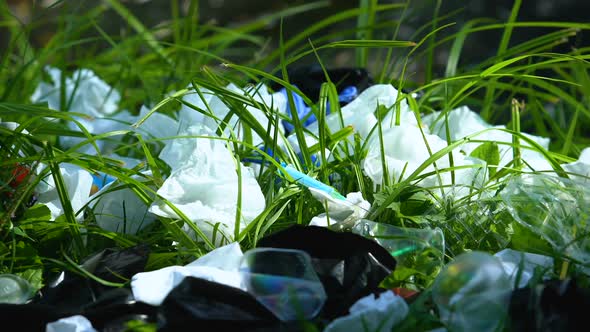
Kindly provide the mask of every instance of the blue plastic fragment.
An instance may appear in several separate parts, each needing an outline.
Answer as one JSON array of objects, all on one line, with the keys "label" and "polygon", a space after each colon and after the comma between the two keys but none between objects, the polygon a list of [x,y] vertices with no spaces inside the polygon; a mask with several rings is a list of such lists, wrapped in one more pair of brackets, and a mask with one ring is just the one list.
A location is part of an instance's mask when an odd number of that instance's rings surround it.
[{"label": "blue plastic fragment", "polygon": [[92,174],[93,181],[91,190],[93,194],[94,193],[98,191],[108,184],[116,180],[116,178],[104,173],[97,172]]},{"label": "blue plastic fragment", "polygon": [[[300,120],[306,119],[303,122],[303,126],[306,127],[313,123],[317,121],[317,117],[312,113],[311,115],[311,107],[307,106],[302,98],[303,97],[296,93],[293,93],[293,99],[297,114]],[[358,95],[358,89],[354,86],[349,86],[344,88],[339,95],[339,101],[342,103],[347,103],[355,99]],[[286,136],[294,130],[294,125],[290,121],[284,120],[282,121],[285,131]],[[286,113],[291,116],[290,104],[287,105]],[[287,96],[287,91],[284,87],[279,91]],[[326,115],[330,114],[330,106],[327,102],[327,113]]]},{"label": "blue plastic fragment", "polygon": [[290,165],[288,165],[285,163],[281,163],[282,167],[284,168],[286,173],[292,177],[296,182],[304,186],[309,188],[313,188],[321,191],[327,194],[336,199],[345,200],[346,198],[342,195],[334,188],[299,171]]}]

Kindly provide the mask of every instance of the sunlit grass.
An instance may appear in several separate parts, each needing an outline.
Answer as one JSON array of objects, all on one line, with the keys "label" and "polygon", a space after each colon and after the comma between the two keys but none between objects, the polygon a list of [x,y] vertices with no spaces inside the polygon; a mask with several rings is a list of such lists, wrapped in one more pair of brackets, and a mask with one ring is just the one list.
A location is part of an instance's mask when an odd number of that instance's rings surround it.
[{"label": "sunlit grass", "polygon": [[[225,141],[232,153],[238,175],[237,205],[234,228],[227,234],[212,232],[238,241],[246,251],[265,235],[293,224],[306,224],[325,209],[307,190],[280,176],[281,160],[337,188],[342,194],[358,191],[373,205],[366,219],[407,227],[441,227],[449,244],[445,258],[449,259],[467,250],[483,250],[493,253],[507,247],[542,252],[567,261],[533,233],[519,225],[503,207],[497,192],[511,179],[527,172],[524,150],[538,151],[558,176],[569,177],[561,164],[576,161],[582,149],[590,145],[587,127],[590,123],[589,48],[572,49],[569,53],[556,53],[552,50],[590,25],[576,22],[518,22],[517,17],[521,1],[516,1],[508,23],[491,22],[484,18],[474,18],[462,26],[455,26],[452,15],[439,14],[440,0],[433,13],[435,19],[408,40],[398,40],[398,30],[412,4],[381,4],[373,0],[359,1],[361,6],[323,18],[288,40],[273,35],[277,49],[264,49],[267,42],[260,32],[271,20],[285,29],[287,18],[326,8],[330,3],[322,1],[290,8],[230,30],[197,21],[198,11],[194,2],[185,18],[179,14],[178,1],[171,1],[172,19],[163,27],[146,27],[117,0],[109,0],[83,12],[66,2],[55,33],[46,46],[38,49],[29,44],[29,36],[47,17],[23,26],[8,13],[8,7],[0,7],[4,27],[10,31],[9,47],[0,53],[0,120],[20,123],[16,131],[0,127],[0,154],[2,206],[0,212],[0,272],[26,273],[66,268],[76,270],[75,264],[91,253],[111,246],[127,247],[146,242],[153,249],[147,269],[187,263],[216,247],[214,242],[180,210],[156,192],[170,174],[169,166],[158,157],[162,147],[181,136],[146,138],[138,130],[157,112],[175,118],[183,106],[217,124],[213,129],[220,137],[191,135],[182,137]],[[362,163],[369,149],[354,127],[344,125],[336,87],[328,75],[332,57],[340,50],[355,52],[350,65],[369,68],[376,83],[391,84],[400,91],[393,107],[374,109],[378,121],[369,134],[379,140],[384,182],[375,183],[364,173]],[[91,201],[77,214],[72,207],[66,184],[58,168],[65,163],[117,178],[116,185],[101,194],[130,189],[147,207],[160,200],[180,218],[158,217],[156,222],[134,234],[104,230],[97,224]],[[66,76],[78,68],[90,68],[122,95],[118,110],[138,115],[143,104],[150,110],[130,128],[93,135],[69,111],[65,88]],[[305,61],[322,64],[326,78],[317,101],[301,96],[318,120],[319,133],[313,133],[295,116],[293,134],[301,152],[300,158],[279,128],[288,115],[276,113],[275,106],[261,102],[254,87],[274,82],[287,89],[287,104],[295,110],[294,95],[303,93],[289,81],[288,70]],[[405,102],[415,117],[429,155],[415,170],[391,177],[385,159],[384,134],[386,118],[401,126],[400,109]],[[487,168],[477,165],[455,165],[455,154],[467,143],[486,143],[477,137],[496,130],[512,135],[512,142],[497,145],[514,147],[513,160],[505,167]],[[244,175],[239,164],[255,154],[263,160],[255,176],[267,203],[263,211],[240,230]],[[490,123],[506,125],[506,129],[488,129],[451,142],[448,114],[461,105],[468,105]],[[477,64],[464,65],[461,60],[468,39],[492,28],[503,32],[495,55]],[[46,65],[61,69],[60,111],[31,103],[30,96],[41,81],[47,81]],[[48,209],[30,203],[43,174],[51,171],[64,215],[50,222]],[[78,148],[101,141],[119,144],[115,150],[120,156],[144,159],[136,168],[127,168],[110,155],[79,153]],[[435,111],[441,111],[438,118],[444,125],[448,146],[433,151],[427,142],[428,127],[422,119]],[[127,35],[108,35],[97,23],[98,16],[112,10],[126,20]],[[44,173],[26,179],[24,184],[12,189],[12,169],[16,163],[29,166],[48,165]],[[511,43],[511,35],[520,28],[547,27],[555,31],[519,44]],[[472,168],[484,172],[486,180],[482,185],[454,183],[458,172]],[[213,115],[204,88],[230,109],[223,118]],[[389,281],[423,290],[435,276],[421,278]],[[432,59],[444,47],[450,51],[442,76],[437,72]],[[475,156],[488,162],[496,160],[498,147],[485,145]],[[324,29],[342,21],[357,24],[349,30],[318,36]],[[332,132],[325,122],[329,104],[331,113],[340,115],[340,129]],[[551,138],[549,151],[527,137],[525,133]],[[80,137],[79,144],[65,149],[58,137]],[[246,107],[258,108],[268,120],[264,125]],[[251,89],[244,95],[228,88],[229,83]],[[399,21],[384,21],[382,13],[397,14]],[[426,73],[416,80],[415,67],[422,64]],[[188,95],[194,95],[205,107],[186,101]],[[439,185],[422,186],[433,175]],[[468,194],[455,197],[455,193],[465,188]],[[450,174],[451,184],[444,184],[442,178]],[[80,131],[71,130],[66,123],[74,123]],[[308,144],[305,138],[311,136],[318,143]],[[318,165],[311,159],[314,154],[321,160]],[[160,30],[167,30],[166,38],[161,38]]]}]

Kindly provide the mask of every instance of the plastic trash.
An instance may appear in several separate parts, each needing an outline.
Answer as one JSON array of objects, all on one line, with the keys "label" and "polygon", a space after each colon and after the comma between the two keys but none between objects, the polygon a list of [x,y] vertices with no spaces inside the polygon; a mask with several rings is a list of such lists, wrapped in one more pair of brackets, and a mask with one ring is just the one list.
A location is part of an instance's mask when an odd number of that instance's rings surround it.
[{"label": "plastic trash", "polygon": [[[506,126],[502,125],[494,126],[484,121],[479,114],[473,111],[466,106],[462,106],[448,112],[447,117],[451,142],[457,141],[469,135],[491,128],[506,129]],[[521,151],[521,157],[537,171],[548,170],[553,169],[540,152],[534,150],[522,148]],[[423,122],[429,125],[432,133],[446,140],[446,129],[445,120],[442,116],[441,112],[435,112],[424,117]],[[512,143],[513,135],[507,132],[499,130],[492,130],[482,133],[473,139],[497,142]],[[513,158],[513,149],[511,145],[505,144],[498,144],[500,159],[499,166],[504,168]],[[548,138],[522,133],[528,138],[534,141],[545,149],[549,149],[550,138]],[[479,142],[469,142],[462,145],[460,148],[467,156],[483,143]],[[521,139],[522,146],[531,146]]]},{"label": "plastic trash", "polygon": [[[387,170],[387,174],[392,182],[407,178],[411,175],[433,154],[447,147],[447,142],[436,135],[424,133],[415,125],[394,126],[383,130],[382,138],[375,134],[369,139],[367,156],[362,163],[364,173],[372,180],[374,185],[382,185],[385,174],[383,167],[383,159]],[[436,189],[440,194],[447,192],[449,186],[455,185],[454,193],[456,197],[469,193],[469,188],[482,186],[485,180],[484,162],[478,159],[466,157],[457,150],[453,150],[452,154],[454,167],[465,166],[471,166],[454,170],[454,179],[450,170],[443,170],[451,167],[449,156],[443,156],[436,161],[436,168],[439,172],[422,179],[416,184],[422,187]],[[431,164],[419,174],[435,173],[435,167]],[[460,186],[466,190],[459,191]]]},{"label": "plastic trash", "polygon": [[352,232],[373,240],[380,244],[383,247],[396,259],[398,266],[416,270],[426,275],[435,276],[440,270],[444,263],[445,245],[444,235],[441,229],[437,228],[432,229],[428,228],[404,228],[363,219],[356,223],[352,229]]},{"label": "plastic trash", "polygon": [[[499,258],[507,274],[510,278],[514,288],[520,288],[525,287],[533,276],[536,268],[540,268],[545,273],[553,268],[554,261],[552,257],[536,254],[526,252],[522,252],[507,248],[493,255],[498,258]],[[518,285],[516,282],[518,278]]]},{"label": "plastic trash", "polygon": [[351,228],[354,224],[367,215],[372,205],[362,197],[362,193],[358,192],[347,193],[345,200],[329,194],[324,191],[318,190],[313,188],[309,188],[312,196],[322,203],[328,212],[317,215],[310,221],[309,225],[316,226],[328,227],[333,230],[338,231]]},{"label": "plastic trash", "polygon": [[31,284],[25,279],[17,275],[11,274],[0,274],[0,303],[23,304],[30,300],[34,295],[35,291]]},{"label": "plastic trash", "polygon": [[279,319],[252,295],[241,289],[206,280],[201,278],[187,277],[176,287],[170,292],[161,305],[159,311],[158,331],[187,331],[193,329],[197,326],[207,326],[207,330],[230,331],[282,331]]},{"label": "plastic trash", "polygon": [[[298,118],[301,120],[303,127],[306,127],[313,123],[317,122],[317,118],[312,111],[311,107],[305,104],[303,97],[297,93],[293,93],[292,96]],[[339,101],[341,104],[345,104],[357,97],[358,93],[356,86],[348,86],[343,90],[339,96]],[[294,130],[294,126],[291,121],[283,120],[282,122],[285,129],[285,134],[291,134]],[[289,116],[292,117],[289,104],[287,104],[285,113]],[[284,88],[279,91],[284,94],[287,101],[288,99],[288,91]],[[330,114],[330,105],[328,101],[326,108],[326,115]]]},{"label": "plastic trash", "polygon": [[[61,272],[57,277],[52,280],[50,278],[50,283],[41,290],[42,296],[37,303],[41,304],[57,306],[65,310],[71,310],[75,311],[91,304],[113,288],[74,273],[66,272]],[[137,273],[144,270],[147,262],[149,251],[149,247],[143,244],[121,250],[109,248],[92,255],[83,261],[80,267],[91,273],[97,277],[110,282],[123,283],[128,280]]]},{"label": "plastic trash", "polygon": [[[231,151],[226,147],[226,142],[220,139],[207,127],[199,125],[190,127],[182,135],[196,135],[200,138],[183,138],[177,139],[163,149],[159,157],[171,166],[172,172],[157,192],[159,196],[173,204],[192,222],[196,225],[215,246],[221,246],[233,242],[236,224],[236,214],[241,214],[239,230],[243,230],[246,226],[264,210],[266,204],[264,195],[250,168],[244,166],[234,158]],[[150,208],[150,212],[163,217],[179,219],[179,216],[161,199],[157,199]],[[197,238],[196,234],[189,225],[184,225],[183,230]],[[238,192],[241,188],[241,206],[238,206]],[[240,167],[241,176],[238,178],[237,167]]]},{"label": "plastic trash", "polygon": [[409,312],[409,308],[404,299],[396,295],[391,291],[385,291],[377,297],[373,294],[371,294],[358,300],[349,310],[350,314],[336,319],[325,328],[324,332],[370,331],[375,332],[390,332],[394,326],[399,323],[406,317]]},{"label": "plastic trash", "polygon": [[296,249],[305,251],[311,258],[314,269],[322,283],[327,295],[327,300],[320,314],[322,319],[333,319],[339,316],[346,315],[351,305],[359,299],[380,289],[379,285],[383,279],[392,273],[396,266],[396,260],[382,247],[373,241],[352,233],[336,232],[324,227],[294,225],[288,228],[269,235],[263,238],[258,242],[257,247]]},{"label": "plastic trash", "polygon": [[[153,223],[156,219],[155,215],[148,212],[149,206],[143,201],[138,196],[130,187],[124,184],[111,177],[105,176],[106,180],[111,180],[93,196],[89,205],[92,209],[96,222],[101,228],[109,231],[135,235],[145,227]],[[147,179],[137,174],[136,174],[130,177],[136,181],[143,182]],[[151,171],[145,171],[144,175],[151,175]],[[155,186],[149,185],[154,190],[156,190]],[[148,191],[146,195],[152,195]]]},{"label": "plastic trash", "polygon": [[[74,212],[77,220],[82,220],[84,216],[83,213],[79,213],[80,209],[87,203],[90,195],[93,181],[92,176],[88,171],[76,165],[65,163],[61,163],[59,169],[62,177]],[[52,173],[48,173],[47,177],[40,181],[35,189],[38,194],[38,203],[44,204],[50,209],[52,221],[64,213]],[[37,171],[37,175],[47,166],[40,164]]]},{"label": "plastic trash", "polygon": [[[326,74],[320,64],[290,68],[288,71],[289,82],[294,85],[298,86],[303,93],[315,103],[319,98],[322,83],[326,82]],[[373,84],[373,80],[366,69],[362,68],[343,67],[341,68],[331,68],[326,70],[327,74],[332,82],[336,85],[336,89],[341,97],[349,95],[345,92],[348,87],[356,87],[357,93],[361,93]],[[283,87],[278,83],[272,80],[269,84],[270,88],[276,91]],[[340,102],[342,106],[351,101],[352,98],[341,98]],[[277,76],[282,77],[280,72]]]},{"label": "plastic trash", "polygon": [[581,264],[580,268],[590,274],[590,237],[586,236],[590,233],[590,188],[571,180],[554,176],[539,174],[529,174],[512,178],[507,182],[505,188],[499,193],[505,203],[508,211],[518,223],[547,241],[553,248],[555,252],[564,254],[566,258],[570,258]]},{"label": "plastic trash", "polygon": [[483,252],[473,251],[459,255],[451,262],[446,265],[435,280],[432,286],[432,299],[438,309],[440,319],[450,331],[456,332],[467,331],[498,331],[506,317],[512,287],[510,280],[498,258]]},{"label": "plastic trash", "polygon": [[587,186],[590,176],[590,147],[586,147],[586,148],[582,150],[579,157],[577,161],[570,163],[562,164],[562,168],[567,172],[571,179]]},{"label": "plastic trash", "polygon": [[301,250],[266,248],[257,248],[248,251],[244,254],[240,268],[245,285],[245,289],[282,321],[307,320],[313,319],[321,310],[326,300],[326,293],[312,265],[309,255]]},{"label": "plastic trash", "polygon": [[46,332],[96,332],[91,323],[86,317],[80,315],[70,316],[71,317],[62,318],[54,322],[48,323],[46,326]]},{"label": "plastic trash", "polygon": [[131,286],[135,299],[142,302],[152,305],[157,306],[161,304],[169,293],[187,277],[192,277],[204,279],[213,282],[236,288],[242,288],[242,276],[239,269],[243,255],[238,243],[235,242],[218,248],[190,263],[185,266],[170,266],[155,271],[143,272],[138,273],[132,277]]}]

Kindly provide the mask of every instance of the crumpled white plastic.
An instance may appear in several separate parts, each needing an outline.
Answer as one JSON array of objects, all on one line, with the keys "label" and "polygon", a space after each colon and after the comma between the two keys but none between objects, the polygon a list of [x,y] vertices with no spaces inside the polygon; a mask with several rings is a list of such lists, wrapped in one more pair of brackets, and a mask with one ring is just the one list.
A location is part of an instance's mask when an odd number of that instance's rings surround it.
[{"label": "crumpled white plastic", "polygon": [[336,224],[342,227],[352,227],[357,221],[366,217],[372,205],[362,197],[362,193],[358,192],[347,193],[346,200],[342,200],[332,197],[321,191],[314,188],[308,188],[314,197],[320,201],[327,209],[327,213],[323,213],[315,217],[310,221],[310,225],[326,227]]},{"label": "crumpled white plastic", "polygon": [[409,308],[404,299],[396,295],[391,291],[384,291],[377,299],[373,293],[360,299],[351,306],[349,310],[350,314],[346,316],[340,317],[331,322],[323,331],[328,332],[369,331],[379,332],[382,331],[391,331],[394,326],[399,323],[406,317],[409,312]]},{"label": "crumpled white plastic", "polygon": [[[466,106],[463,106],[452,110],[448,114],[448,123],[450,136],[450,140],[453,142],[475,133],[491,128],[506,129],[506,126],[502,125],[494,126],[486,122],[476,113]],[[525,148],[529,144],[520,139],[521,149],[521,157],[536,171],[542,171],[553,170],[550,164],[539,152]],[[444,118],[437,120],[441,112],[435,112],[424,117],[423,122],[429,126],[431,132],[446,140],[446,132]],[[499,130],[491,130],[475,137],[474,139],[496,142],[511,143],[513,136],[509,133]],[[513,158],[513,151],[512,146],[504,144],[498,144],[500,155],[500,161],[499,166],[502,167],[509,163]],[[537,143],[547,150],[549,149],[550,138],[547,138],[523,133],[523,135]],[[483,143],[471,142],[462,145],[460,149],[468,155],[479,146]]]},{"label": "crumpled white plastic", "polygon": [[[240,213],[239,229],[243,230],[247,224],[259,215],[265,208],[265,198],[250,168],[236,162],[230,151],[226,148],[225,141],[220,139],[208,128],[202,125],[188,127],[186,132],[180,135],[203,136],[210,136],[199,138],[180,138],[167,145],[160,154],[160,158],[171,166],[172,172],[157,192],[159,196],[173,204],[201,229],[202,232],[218,246],[233,241],[234,229],[236,221],[236,213]],[[171,218],[180,218],[163,200],[157,199],[148,211],[159,216]],[[239,179],[235,165],[239,165],[241,173],[241,208],[238,210],[238,183]],[[189,233],[193,233],[189,226],[185,225],[185,230]],[[215,224],[219,224],[219,228],[214,232]]]},{"label": "crumpled white plastic", "polygon": [[[76,220],[83,220],[83,214],[77,212],[88,202],[93,180],[91,174],[86,170],[72,164],[62,163],[59,167],[74,213],[76,213]],[[63,208],[56,189],[54,180],[52,175],[48,172],[48,176],[40,181],[35,190],[38,194],[38,203],[44,204],[51,210],[51,220],[55,220],[58,217],[63,214]],[[39,165],[37,172],[38,175],[47,165]]]},{"label": "crumpled white plastic", "polygon": [[91,323],[87,318],[81,315],[75,315],[68,317],[62,318],[56,321],[46,324],[46,332],[96,332]]},{"label": "crumpled white plastic", "polygon": [[526,286],[534,274],[534,270],[538,267],[546,271],[553,267],[554,261],[552,257],[537,254],[522,252],[507,248],[493,255],[498,258],[499,258],[507,275],[511,278],[511,285],[515,286],[518,272],[522,261],[522,269],[518,285],[518,288],[522,288]]},{"label": "crumpled white plastic", "polygon": [[562,167],[566,172],[573,173],[569,174],[570,178],[575,181],[581,183],[586,183],[590,180],[586,177],[590,177],[590,147],[586,147],[581,153],[577,161],[571,163],[563,164]]},{"label": "crumpled white plastic", "polygon": [[[419,128],[412,125],[401,125],[384,130],[382,140],[385,154],[384,158],[389,176],[394,182],[406,178],[431,156]],[[485,180],[485,162],[475,158],[466,157],[454,149],[452,153],[454,166],[475,166],[455,170],[455,185],[464,186],[464,188],[481,186]],[[377,185],[382,184],[384,175],[381,152],[381,139],[376,135],[371,138],[368,144],[368,153],[362,164],[364,173]],[[449,157],[445,155],[436,161],[436,165],[439,170],[440,179],[436,174],[426,177],[417,184],[424,187],[452,186],[452,176],[450,170],[440,171],[442,169],[450,167]],[[433,154],[447,147],[446,141],[435,135],[423,133]],[[435,171],[434,165],[430,164],[420,174],[430,173]],[[463,194],[457,187],[453,190],[455,196]]]},{"label": "crumpled white plastic", "polygon": [[[72,76],[65,79],[65,97],[68,105],[60,105],[61,73],[60,69],[49,67],[44,68],[50,75],[53,84],[41,82],[31,96],[31,102],[47,102],[50,109],[63,110],[68,107],[67,111],[84,114],[84,116],[73,116],[90,134],[101,134],[111,131],[128,129],[130,123],[134,122],[135,118],[127,111],[117,112],[121,97],[118,91],[99,78],[91,69],[79,69],[73,72]],[[85,137],[79,137],[61,136],[60,142],[66,149],[87,140]],[[95,148],[90,144],[86,144],[78,151],[90,154],[96,154]],[[66,124],[70,130],[81,132],[80,126],[69,120]],[[104,152],[105,141],[96,141],[99,151]]]},{"label": "crumpled white plastic", "polygon": [[[176,120],[164,114],[158,112],[154,112],[134,130],[148,138],[164,138],[178,135],[180,130],[180,123]],[[139,117],[138,115],[137,120],[142,119],[150,112],[150,109],[144,105],[141,106]],[[164,145],[170,141],[163,141]]]},{"label": "crumpled white plastic", "polygon": [[172,289],[182,282],[185,277],[189,276],[203,279],[242,289],[242,275],[239,271],[240,263],[243,254],[238,243],[235,242],[216,249],[185,266],[171,266],[159,270],[139,273],[133,276],[131,280],[131,287],[135,300],[156,306],[161,304]]},{"label": "crumpled white plastic", "polygon": [[[332,113],[326,116],[326,125],[330,130],[333,133],[347,126],[351,125],[354,129],[363,139],[367,139],[372,129],[377,123],[377,117],[375,116],[378,106],[382,106],[386,108],[392,108],[397,99],[398,92],[391,84],[378,84],[370,87],[365,90],[356,98],[348,104],[341,108],[341,115],[337,113]],[[400,104],[400,108],[402,120],[402,124],[411,123],[415,125],[417,123],[414,115],[410,112],[406,101],[404,99]],[[391,110],[382,122],[385,128],[391,127],[395,122],[391,120],[395,110]],[[314,122],[307,127],[313,133],[317,135],[319,131],[319,122]],[[339,116],[343,118],[343,126]]]},{"label": "crumpled white plastic", "polygon": [[[205,115],[190,107],[183,105],[179,111],[179,119],[183,129],[189,124],[201,123],[214,130],[220,125],[230,110],[223,100],[213,94],[209,90],[202,88],[198,88],[205,98],[201,98],[196,92],[184,95],[183,100],[208,113],[212,112],[211,116]],[[237,94],[246,96],[258,103],[266,105],[269,108],[281,113],[285,112],[286,105],[284,101],[269,93],[266,86],[262,85],[252,86],[241,88],[230,82],[226,89]],[[233,115],[229,121],[223,135],[225,137],[231,137],[230,130],[234,132],[238,140],[244,140],[244,129],[241,125],[239,116]],[[265,130],[268,128],[269,121],[269,117],[264,111],[259,108],[247,105],[246,109]],[[256,132],[252,131],[252,145],[257,146],[263,142],[262,139]],[[283,132],[283,126],[277,126],[277,130]],[[271,126],[269,132],[273,134],[275,127]]]},{"label": "crumpled white plastic", "polygon": [[[102,228],[109,231],[135,235],[142,229],[155,221],[156,216],[148,212],[149,206],[142,201],[130,187],[123,187],[115,191],[109,191],[122,185],[117,181],[113,181],[105,186],[92,196],[93,201],[88,205],[92,208],[97,224]],[[136,180],[141,181],[141,177],[138,174],[131,177]],[[144,175],[151,175],[151,171],[146,171]],[[155,190],[155,187],[150,187]]]}]

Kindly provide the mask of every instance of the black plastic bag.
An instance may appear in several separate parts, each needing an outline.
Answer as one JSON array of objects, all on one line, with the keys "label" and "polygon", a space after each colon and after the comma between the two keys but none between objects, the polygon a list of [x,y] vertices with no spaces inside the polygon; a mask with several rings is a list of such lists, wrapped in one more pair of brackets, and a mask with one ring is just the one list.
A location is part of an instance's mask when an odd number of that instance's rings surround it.
[{"label": "black plastic bag", "polygon": [[[326,83],[326,78],[321,66],[317,65],[311,66],[303,66],[288,70],[289,82],[297,87],[309,98],[315,103],[319,100],[319,96],[322,83]],[[333,69],[328,69],[327,73],[331,80],[336,86],[337,92],[340,93],[346,88],[352,86],[356,87],[358,95],[374,83],[367,70],[360,68],[335,68]],[[283,86],[273,81],[269,83],[271,88],[276,91]],[[341,103],[342,107],[347,103]],[[279,78],[283,75],[277,75]]]},{"label": "black plastic bag", "polygon": [[314,268],[320,279],[327,294],[327,300],[320,314],[321,318],[330,320],[348,313],[348,309],[359,299],[370,294],[380,293],[385,290],[379,288],[380,282],[392,273],[396,265],[396,261],[385,249],[375,242],[356,234],[343,232],[336,232],[323,227],[295,225],[284,230],[275,233],[261,239],[258,243],[257,247],[265,247],[297,249],[307,252],[311,257]]},{"label": "black plastic bag", "polygon": [[551,280],[543,283],[532,288],[529,286],[515,290],[512,294],[509,310],[509,331],[541,331],[545,332],[574,331],[587,324],[587,317],[584,309],[590,307],[590,290],[579,287],[575,279],[566,279],[564,280]]},{"label": "black plastic bag", "polygon": [[287,323],[281,322],[267,309],[250,294],[237,288],[199,278],[187,277],[170,292],[160,307],[158,331],[185,331],[194,330],[200,326],[206,326],[207,330],[230,331],[301,331],[301,322],[291,322]]}]

